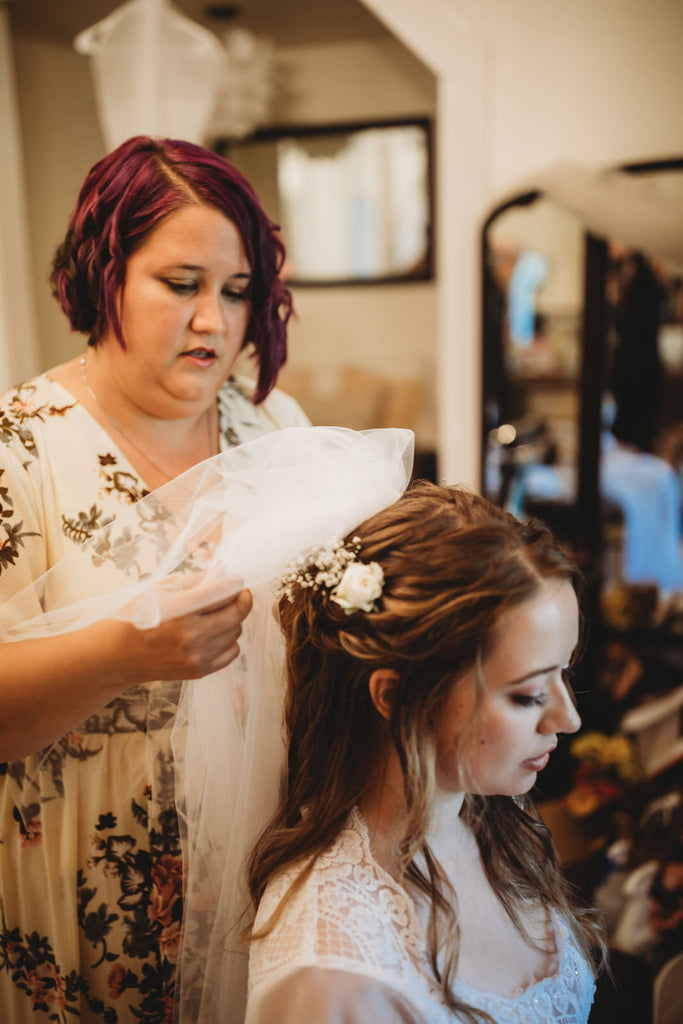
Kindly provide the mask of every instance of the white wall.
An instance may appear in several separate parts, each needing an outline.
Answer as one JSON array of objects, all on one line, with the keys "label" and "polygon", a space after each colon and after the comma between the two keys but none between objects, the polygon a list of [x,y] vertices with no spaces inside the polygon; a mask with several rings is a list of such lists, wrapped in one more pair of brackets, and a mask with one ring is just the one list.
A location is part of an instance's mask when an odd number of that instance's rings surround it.
[{"label": "white wall", "polygon": [[466,16],[485,41],[492,84],[487,97],[488,136],[487,183],[492,201],[536,169],[560,160],[569,159],[600,166],[683,153],[683,60],[683,4],[678,0],[525,0],[447,0]]}]

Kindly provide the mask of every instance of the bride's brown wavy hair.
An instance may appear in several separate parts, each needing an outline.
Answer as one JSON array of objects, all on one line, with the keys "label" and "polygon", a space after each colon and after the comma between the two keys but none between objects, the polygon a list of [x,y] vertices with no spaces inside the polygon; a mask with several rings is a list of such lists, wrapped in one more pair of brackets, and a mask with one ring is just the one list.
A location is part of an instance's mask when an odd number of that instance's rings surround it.
[{"label": "bride's brown wavy hair", "polygon": [[[382,772],[387,741],[394,744],[402,768],[407,808],[406,824],[398,853],[404,883],[426,896],[432,909],[428,940],[432,966],[448,1005],[471,1023],[491,1019],[458,1000],[453,991],[458,955],[458,918],[456,897],[426,839],[434,796],[436,749],[434,724],[454,681],[488,657],[500,617],[513,607],[535,596],[543,580],[555,578],[571,582],[582,608],[583,582],[574,562],[539,521],[520,522],[485,499],[464,489],[418,482],[397,501],[356,528],[347,538],[360,537],[359,561],[380,563],[385,582],[376,612],[346,614],[325,589],[295,588],[291,602],[285,594],[280,601],[281,626],[286,640],[288,761],[278,810],[252,852],[248,870],[250,892],[257,907],[271,877],[296,861],[303,869],[289,895],[303,883],[316,857],[334,841],[350,814]],[[518,909],[529,898],[561,912],[581,949],[597,970],[602,958],[603,945],[597,920],[590,910],[578,906],[564,877],[548,831],[529,797],[467,796],[463,809],[477,841],[487,877],[516,927],[525,934]],[[392,668],[398,677],[389,725],[373,705],[368,684],[373,670]],[[279,916],[279,910],[258,934],[267,934]]]}]

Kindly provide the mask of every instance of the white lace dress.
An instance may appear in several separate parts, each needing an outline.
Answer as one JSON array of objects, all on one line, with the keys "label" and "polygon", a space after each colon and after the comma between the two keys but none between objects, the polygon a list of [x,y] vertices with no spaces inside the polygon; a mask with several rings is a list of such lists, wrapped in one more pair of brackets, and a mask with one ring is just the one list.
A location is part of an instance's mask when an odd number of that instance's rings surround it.
[{"label": "white lace dress", "polygon": [[[444,1004],[430,968],[423,932],[408,895],[379,865],[372,856],[367,828],[360,814],[355,810],[333,846],[318,860],[309,878],[289,902],[270,935],[253,943],[250,956],[247,1024],[367,1024],[454,1024],[455,1014]],[[558,948],[558,971],[512,999],[484,993],[458,982],[455,993],[472,1006],[487,1011],[498,1024],[586,1024],[594,993],[593,976],[566,926],[558,918],[555,929]],[[270,918],[297,872],[293,868],[269,883],[256,918],[256,930]]]}]

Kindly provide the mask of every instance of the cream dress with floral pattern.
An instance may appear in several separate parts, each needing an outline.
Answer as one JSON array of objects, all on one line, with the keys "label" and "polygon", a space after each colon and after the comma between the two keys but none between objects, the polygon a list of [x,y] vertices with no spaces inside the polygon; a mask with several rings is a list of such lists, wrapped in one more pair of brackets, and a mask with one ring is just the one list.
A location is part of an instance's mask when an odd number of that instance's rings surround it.
[{"label": "cream dress with floral pattern", "polygon": [[[168,742],[179,685],[149,683],[126,692],[45,751],[17,761],[0,764],[0,1020],[5,1024],[38,1024],[42,1021],[103,1021],[107,1024],[159,1024],[172,1021],[175,971],[182,921],[182,866],[173,792],[173,766]],[[98,422],[59,384],[44,374],[0,396],[0,605],[27,586],[149,490]],[[250,382],[230,377],[218,397],[222,451],[277,429],[308,424],[298,404],[275,390],[262,405],[252,405]],[[153,728],[155,744],[146,742]]]}]

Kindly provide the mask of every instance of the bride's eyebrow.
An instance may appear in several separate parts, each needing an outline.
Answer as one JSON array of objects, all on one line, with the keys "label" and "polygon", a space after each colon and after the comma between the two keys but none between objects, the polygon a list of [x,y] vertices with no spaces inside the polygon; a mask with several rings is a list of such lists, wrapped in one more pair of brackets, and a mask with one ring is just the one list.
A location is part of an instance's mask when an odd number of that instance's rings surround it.
[{"label": "bride's eyebrow", "polygon": [[560,667],[558,664],[537,669],[527,675],[505,682],[505,688],[518,686],[537,678],[535,677],[546,675]]}]

